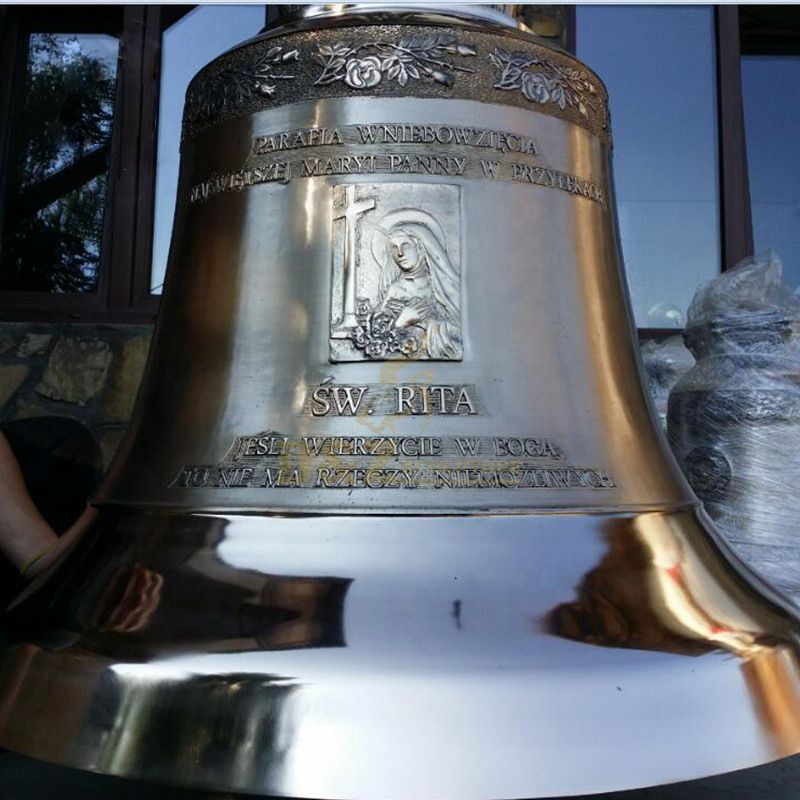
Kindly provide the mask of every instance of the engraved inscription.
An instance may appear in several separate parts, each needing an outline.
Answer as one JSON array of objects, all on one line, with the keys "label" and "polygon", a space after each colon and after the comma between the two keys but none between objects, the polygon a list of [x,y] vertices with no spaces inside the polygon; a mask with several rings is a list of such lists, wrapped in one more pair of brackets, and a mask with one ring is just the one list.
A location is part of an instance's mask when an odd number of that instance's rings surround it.
[{"label": "engraved inscription", "polygon": [[512,132],[491,130],[461,126],[422,124],[384,123],[355,126],[362,144],[417,144],[460,145],[479,148],[490,148],[502,153],[511,152],[537,155],[537,150],[534,140],[530,137]]},{"label": "engraved inscription", "polygon": [[535,142],[531,137],[512,132],[442,124],[381,123],[335,127],[310,127],[268,134],[254,138],[252,149],[253,155],[264,155],[303,148],[340,145],[372,145],[421,144],[457,146],[492,149],[502,153],[516,153],[535,156],[538,151]]},{"label": "engraved inscription", "polygon": [[423,456],[442,456],[442,438],[433,436],[407,436],[403,437],[383,436],[320,436],[302,437],[302,444],[307,456],[352,456],[393,457],[399,456],[415,458]]},{"label": "engraved inscription", "polygon": [[397,174],[415,174],[454,175],[459,176],[463,175],[467,162],[466,158],[454,156],[437,154],[414,154],[410,155],[400,154],[389,154],[389,172]]},{"label": "engraved inscription", "polygon": [[353,387],[349,386],[320,386],[313,390],[311,397],[311,415],[316,416],[326,416],[330,415],[341,416],[354,416],[358,414],[368,387],[364,386]]},{"label": "engraved inscription", "polygon": [[561,448],[550,439],[541,437],[391,436],[285,436],[272,430],[252,435],[237,437],[220,464],[181,466],[170,486],[174,488],[359,489],[511,489],[606,490],[617,488],[607,469],[570,465]]},{"label": "engraved inscription", "polygon": [[580,195],[600,202],[604,199],[602,190],[594,183],[563,173],[550,169],[525,164],[511,163],[511,175],[513,181],[557,188],[570,193]]},{"label": "engraved inscription", "polygon": [[[558,189],[602,204],[606,201],[602,187],[590,180],[551,169],[544,163],[535,139],[515,132],[439,124],[376,123],[335,127],[310,127],[276,132],[254,137],[247,163],[242,169],[221,175],[215,174],[189,188],[190,203],[204,202],[215,195],[267,183],[287,184],[296,179],[326,177],[341,175],[420,175],[508,181]],[[486,158],[473,158],[474,150],[482,150]]]},{"label": "engraved inscription", "polygon": [[399,87],[405,87],[410,80],[426,79],[448,87],[454,85],[456,72],[472,73],[474,70],[456,63],[454,57],[476,56],[476,48],[470,44],[458,43],[455,36],[449,34],[427,35],[423,34],[404,37],[395,42],[378,40],[367,41],[362,43],[340,42],[330,45],[320,45],[312,57],[323,69],[314,84],[318,86],[342,81],[349,87],[359,90],[372,88],[384,81],[395,81]]},{"label": "engraved inscription", "polygon": [[574,109],[584,118],[597,120],[605,131],[608,127],[608,116],[605,102],[586,72],[575,67],[557,63],[544,57],[523,52],[509,52],[498,47],[489,56],[489,60],[501,71],[494,88],[502,90],[518,90],[530,102],[543,105],[551,104],[563,111],[568,107]]},{"label": "engraved inscription", "polygon": [[375,172],[375,157],[370,155],[347,155],[325,158],[312,157],[304,159],[299,163],[300,171],[300,177],[314,177],[335,175],[370,174]]},{"label": "engraved inscription", "polygon": [[461,360],[463,352],[461,327],[460,224],[459,187],[428,184],[349,184],[332,187],[333,247],[330,348],[332,361],[385,360],[390,359]]},{"label": "engraved inscription", "polygon": [[339,128],[315,127],[310,127],[256,137],[254,141],[252,151],[256,155],[262,155],[302,148],[344,144],[342,132]]},{"label": "engraved inscription", "polygon": [[467,387],[458,387],[430,385],[428,386],[400,386],[394,387],[396,404],[395,413],[399,415],[406,414],[417,415],[434,413],[455,415],[464,414],[475,415],[477,412]]},{"label": "engraved inscription", "polygon": [[339,416],[380,416],[401,415],[424,416],[476,416],[484,413],[475,387],[471,385],[410,384],[391,386],[377,384],[356,386],[346,385],[323,384],[310,389],[303,408],[314,417]]},{"label": "engraved inscription", "polygon": [[473,162],[466,158],[425,153],[410,155],[399,153],[382,155],[358,154],[333,157],[312,157],[291,161],[276,161],[221,175],[214,175],[190,188],[190,203],[201,203],[218,194],[246,189],[251,186],[268,183],[287,184],[295,178],[382,174],[424,175],[510,181],[558,189],[604,204],[606,195],[600,185],[590,180],[555,170],[523,164],[483,160]]}]

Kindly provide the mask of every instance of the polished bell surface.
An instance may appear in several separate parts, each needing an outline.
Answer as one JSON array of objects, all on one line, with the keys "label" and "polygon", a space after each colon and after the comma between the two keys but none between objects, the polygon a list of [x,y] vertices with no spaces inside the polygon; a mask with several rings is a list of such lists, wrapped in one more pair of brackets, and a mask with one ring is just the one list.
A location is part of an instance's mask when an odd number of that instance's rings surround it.
[{"label": "polished bell surface", "polygon": [[769,761],[800,750],[800,684],[796,614],[726,550],[671,458],[644,398],[618,243],[611,175],[611,135],[605,87],[586,66],[492,10],[384,7],[313,8],[216,59],[194,79],[187,94],[180,183],[165,297],[134,421],[97,499],[100,520],[65,558],[14,602],[5,622],[12,641],[0,660],[0,747],[90,771],[210,790],[308,798],[425,800],[544,797],[594,793],[689,779]]}]

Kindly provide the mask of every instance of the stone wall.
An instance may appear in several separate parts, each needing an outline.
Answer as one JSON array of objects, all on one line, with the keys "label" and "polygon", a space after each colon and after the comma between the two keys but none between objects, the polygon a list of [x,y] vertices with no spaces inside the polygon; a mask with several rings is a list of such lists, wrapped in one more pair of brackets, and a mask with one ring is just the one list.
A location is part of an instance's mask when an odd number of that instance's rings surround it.
[{"label": "stone wall", "polygon": [[152,325],[98,325],[82,323],[0,323],[0,421],[51,415],[72,417],[79,420],[92,432],[101,448],[106,467],[119,445],[130,417],[149,348],[152,330]]}]

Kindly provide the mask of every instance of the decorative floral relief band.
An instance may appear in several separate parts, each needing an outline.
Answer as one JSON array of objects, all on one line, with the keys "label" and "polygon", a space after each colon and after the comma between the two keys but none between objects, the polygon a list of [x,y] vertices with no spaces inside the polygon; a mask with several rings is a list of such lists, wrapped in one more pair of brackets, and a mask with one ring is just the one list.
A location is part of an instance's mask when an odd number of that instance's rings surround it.
[{"label": "decorative floral relief band", "polygon": [[610,134],[607,94],[599,79],[579,62],[568,55],[515,36],[458,29],[384,25],[299,32],[262,40],[223,56],[206,67],[189,85],[184,120],[184,136],[192,136],[223,120],[305,100],[365,95],[386,97],[457,98],[512,105],[553,115],[578,125],[609,142]]}]

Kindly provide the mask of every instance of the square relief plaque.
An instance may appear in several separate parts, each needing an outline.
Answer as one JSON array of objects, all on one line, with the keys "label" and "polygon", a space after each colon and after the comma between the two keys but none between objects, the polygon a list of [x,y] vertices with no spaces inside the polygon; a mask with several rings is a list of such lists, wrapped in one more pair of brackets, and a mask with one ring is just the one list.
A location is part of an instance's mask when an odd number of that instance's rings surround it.
[{"label": "square relief plaque", "polygon": [[351,184],[332,186],[332,278],[330,346],[331,361],[396,360],[462,360],[463,353],[461,318],[460,192],[459,186],[410,183]]}]

